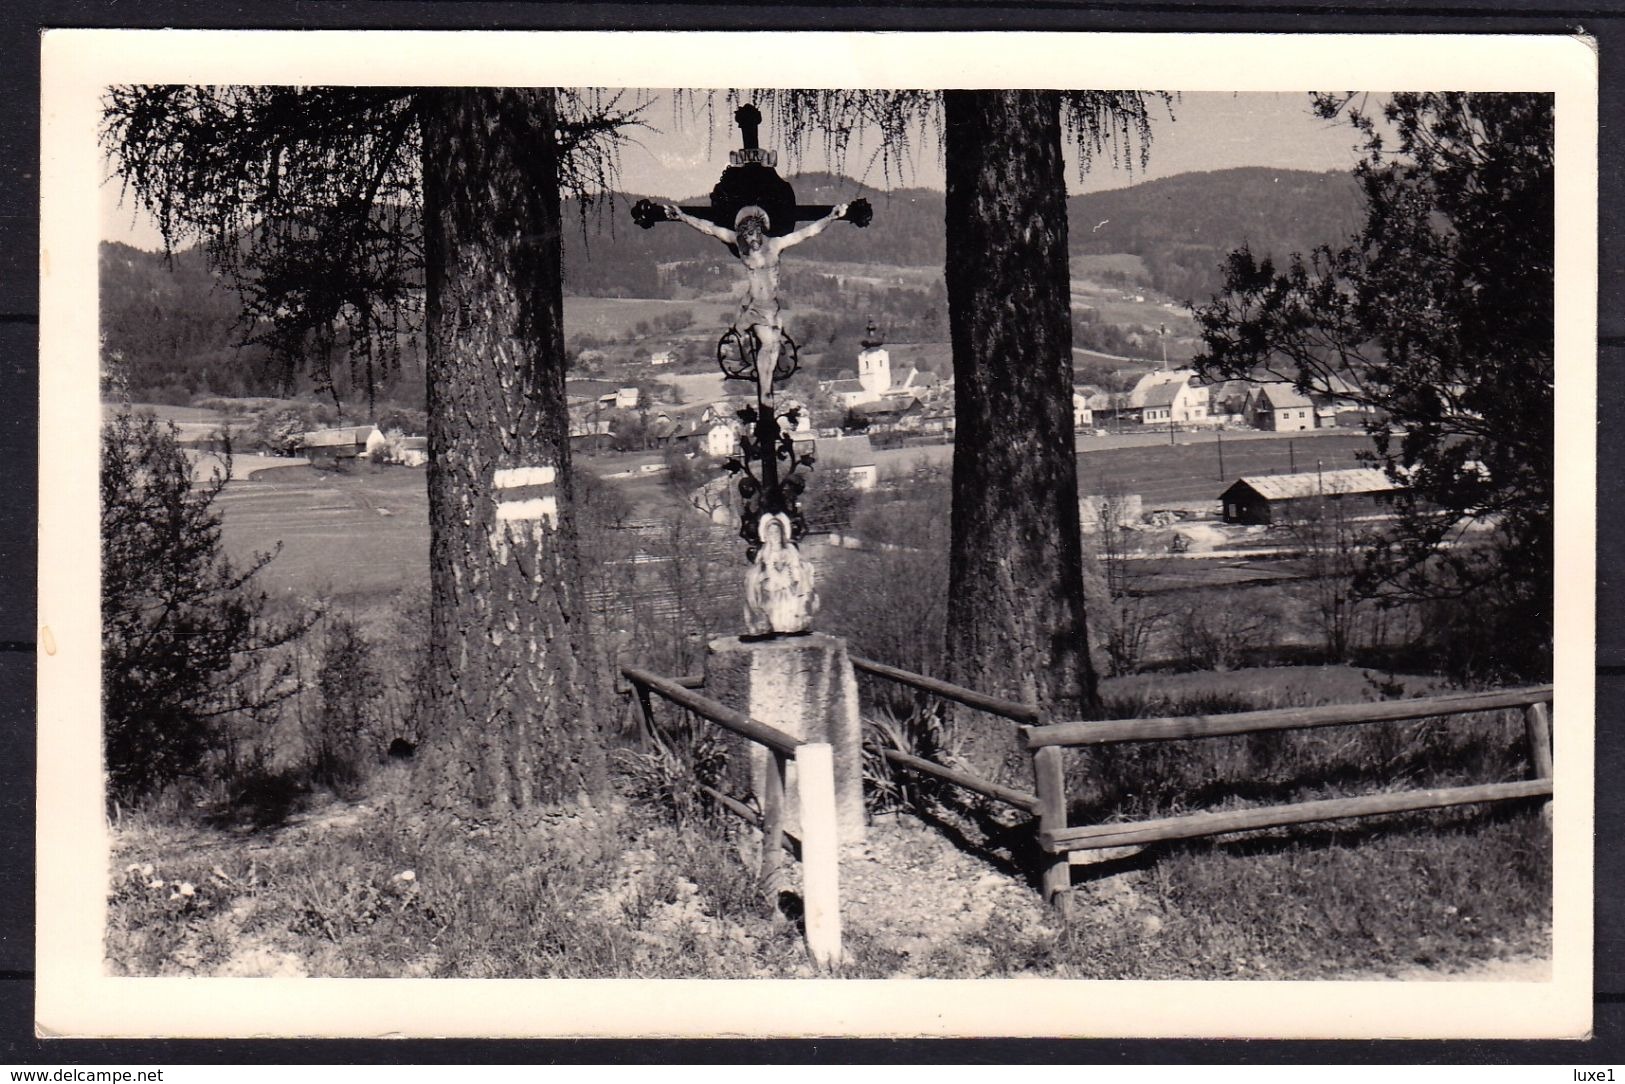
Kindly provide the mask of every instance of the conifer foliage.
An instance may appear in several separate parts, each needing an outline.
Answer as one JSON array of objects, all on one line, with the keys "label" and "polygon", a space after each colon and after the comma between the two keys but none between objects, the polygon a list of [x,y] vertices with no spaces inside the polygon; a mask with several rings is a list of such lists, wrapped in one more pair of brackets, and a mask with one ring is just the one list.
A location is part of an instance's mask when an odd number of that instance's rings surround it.
[{"label": "conifer foliage", "polygon": [[233,718],[260,711],[293,692],[285,659],[273,650],[305,632],[309,619],[278,620],[269,612],[267,595],[255,586],[255,576],[275,555],[264,552],[239,568],[221,549],[220,516],[213,504],[227,478],[224,470],[198,483],[173,430],[149,414],[121,413],[106,426],[103,436],[101,484],[104,740],[110,799],[128,802],[146,797],[179,780],[199,774],[229,742],[225,730]]}]

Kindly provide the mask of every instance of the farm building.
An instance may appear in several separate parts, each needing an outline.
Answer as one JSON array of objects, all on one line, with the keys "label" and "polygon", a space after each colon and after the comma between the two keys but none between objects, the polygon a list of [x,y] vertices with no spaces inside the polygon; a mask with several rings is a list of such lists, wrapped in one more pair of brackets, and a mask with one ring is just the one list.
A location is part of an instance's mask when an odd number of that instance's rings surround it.
[{"label": "farm building", "polygon": [[1288,383],[1270,383],[1259,388],[1250,399],[1248,413],[1254,426],[1259,429],[1279,432],[1312,430],[1317,426],[1315,403]]},{"label": "farm building", "polygon": [[362,425],[305,432],[301,437],[300,446],[303,455],[313,463],[333,463],[357,458],[370,452],[380,436],[374,425]]},{"label": "farm building", "polygon": [[1227,380],[1208,386],[1210,416],[1223,421],[1243,422],[1247,420],[1247,406],[1252,387],[1246,380]]},{"label": "farm building", "polygon": [[1285,521],[1314,509],[1323,501],[1336,502],[1345,514],[1358,515],[1374,514],[1384,510],[1399,487],[1380,469],[1356,468],[1281,475],[1243,476],[1221,493],[1224,520],[1229,523],[1266,525]]},{"label": "farm building", "polygon": [[1147,390],[1143,403],[1142,424],[1162,423],[1183,424],[1206,421],[1208,416],[1208,393],[1205,388],[1193,387],[1187,380],[1177,380],[1154,385]]},{"label": "farm building", "polygon": [[920,428],[922,433],[941,435],[951,435],[955,432],[956,422],[953,404],[949,401],[927,407],[921,418]]},{"label": "farm building", "polygon": [[865,420],[868,430],[876,432],[900,431],[920,428],[924,409],[919,400],[911,396],[893,395],[876,401],[859,403],[850,408],[851,413]]},{"label": "farm building", "polygon": [[1075,386],[1073,392],[1073,412],[1075,429],[1091,429],[1094,424],[1093,410],[1090,404],[1093,397],[1100,393],[1097,388],[1082,386]]},{"label": "farm building", "polygon": [[815,457],[815,470],[843,470],[847,472],[854,488],[864,490],[873,488],[879,479],[873,448],[867,435],[836,437],[814,437],[797,434],[793,437],[797,454],[812,453]]}]

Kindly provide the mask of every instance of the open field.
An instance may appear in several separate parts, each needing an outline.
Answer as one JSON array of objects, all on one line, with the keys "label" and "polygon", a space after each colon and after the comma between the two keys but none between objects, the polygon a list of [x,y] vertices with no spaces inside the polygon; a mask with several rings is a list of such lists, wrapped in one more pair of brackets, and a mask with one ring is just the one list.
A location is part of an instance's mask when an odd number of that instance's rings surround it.
[{"label": "open field", "polygon": [[[1085,495],[1111,491],[1141,495],[1147,509],[1198,502],[1216,502],[1221,491],[1242,475],[1314,471],[1318,462],[1326,471],[1362,465],[1357,456],[1372,449],[1371,439],[1361,431],[1325,430],[1291,433],[1226,430],[1221,436],[1214,432],[1175,432],[1171,443],[1165,430],[1077,437],[1079,493]],[[918,466],[948,466],[954,453],[952,444],[928,444],[876,451],[876,461],[882,476],[904,476]],[[1218,450],[1222,439],[1225,472],[1222,481],[1218,471]]]},{"label": "open field", "polygon": [[319,470],[307,467],[279,467],[259,472],[250,480],[230,482],[216,500],[223,519],[222,537],[227,553],[240,562],[280,544],[281,552],[257,577],[261,585],[274,595],[356,602],[371,597],[386,597],[409,591],[428,592],[428,520],[424,470],[405,468],[362,468],[354,474]]},{"label": "open field", "polygon": [[662,319],[674,313],[686,311],[693,315],[695,328],[725,327],[737,311],[738,301],[711,299],[679,300],[566,296],[564,300],[565,326],[569,334],[588,333],[598,336],[618,338],[631,334],[637,323]]},{"label": "open field", "polygon": [[[1141,433],[1116,436],[1078,438],[1078,481],[1080,493],[1099,493],[1109,490],[1140,494],[1149,508],[1168,503],[1216,500],[1225,487],[1243,475],[1313,472],[1318,466],[1330,470],[1363,465],[1357,456],[1372,449],[1371,437],[1359,431],[1321,430],[1288,434],[1229,431],[1219,433],[1175,433],[1171,445],[1167,433]],[[1218,467],[1221,440],[1225,470],[1221,479]]]},{"label": "open field", "polygon": [[[367,596],[426,584],[428,535],[425,474],[421,469],[362,467],[353,472],[318,471],[308,467],[275,466],[229,484],[220,497],[226,548],[238,561],[282,543],[282,552],[260,576],[274,593],[310,596],[331,591],[336,598]],[[1152,434],[1079,438],[1079,491],[1098,492],[1102,483],[1143,496],[1148,509],[1166,503],[1215,501],[1224,484],[1202,473],[1216,470],[1215,443],[1211,434],[1175,434],[1180,443],[1171,446]],[[1225,434],[1226,475],[1285,471],[1293,458],[1301,471],[1320,461],[1328,468],[1352,465],[1354,453],[1370,445],[1362,434],[1327,432],[1316,434]],[[633,522],[658,522],[683,508],[659,474],[611,481],[631,504]],[[952,445],[929,445],[878,451],[876,458],[884,476],[903,476],[922,464],[948,465]],[[1235,572],[1223,572],[1217,562],[1201,562],[1202,569],[1168,568],[1166,574],[1218,584],[1213,576],[1249,581],[1272,575],[1267,562],[1235,560]],[[657,452],[581,457],[579,466],[602,476],[659,461]]]}]

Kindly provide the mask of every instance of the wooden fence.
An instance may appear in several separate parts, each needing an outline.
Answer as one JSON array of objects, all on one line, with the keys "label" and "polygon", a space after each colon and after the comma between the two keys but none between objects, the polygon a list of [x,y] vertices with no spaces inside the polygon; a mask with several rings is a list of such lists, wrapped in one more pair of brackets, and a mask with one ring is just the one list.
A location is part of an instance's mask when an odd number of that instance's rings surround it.
[{"label": "wooden fence", "polygon": [[[1548,709],[1553,687],[1544,685],[1515,689],[1363,704],[1277,709],[1219,715],[1028,725],[1021,727],[1022,745],[1032,754],[1038,799],[1038,842],[1045,852],[1057,856],[1044,870],[1043,887],[1046,900],[1064,905],[1069,892],[1072,853],[1347,818],[1515,799],[1548,798],[1552,795],[1552,749]],[[1069,827],[1062,749],[1126,742],[1183,740],[1249,733],[1412,720],[1522,707],[1534,777],[1528,780],[1445,788],[1422,789],[1222,811],[1203,812],[1143,821]]]},{"label": "wooden fence", "polygon": [[841,960],[837,829],[832,748],[829,744],[805,741],[697,693],[694,688],[704,683],[696,678],[668,679],[634,666],[623,666],[621,671],[635,691],[649,727],[654,728],[651,693],[766,748],[770,752],[760,814],[741,801],[707,786],[700,788],[731,811],[759,825],[762,831],[761,882],[775,908],[782,879],[786,777],[791,760],[796,764],[799,804],[804,926],[809,952],[820,966],[829,966]]},{"label": "wooden fence", "polygon": [[[1042,723],[1043,717],[1037,706],[995,697],[944,681],[890,666],[853,655],[850,660],[855,670],[1019,723],[1029,724]],[[931,776],[1013,806],[1035,816],[1040,812],[1041,803],[1039,795],[1016,790],[899,750],[885,749],[882,754],[888,762],[921,774]]]},{"label": "wooden fence", "polygon": [[[1001,698],[852,655],[854,670],[1016,722],[1022,748],[1031,755],[1036,793],[1026,793],[894,748],[881,751],[887,762],[913,772],[933,777],[1023,810],[1036,818],[1038,844],[1052,859],[1042,871],[1045,900],[1066,907],[1073,854],[1244,831],[1478,803],[1552,797],[1551,685],[1361,704],[1275,709],[1206,716],[1047,723],[1039,706]],[[1533,778],[1526,780],[1455,787],[1422,789],[1182,815],[1143,821],[1070,826],[1062,750],[1128,742],[1185,740],[1273,731],[1394,722],[1523,708]],[[663,679],[630,666],[622,670],[637,689],[647,714],[650,690],[771,749],[776,770],[769,773],[767,806],[779,817],[786,760],[809,746],[690,691],[704,683],[701,678]],[[833,892],[833,780],[829,787],[830,883]],[[746,805],[710,789],[711,795],[743,815],[755,817]],[[770,829],[764,807],[764,836],[782,840],[782,822]],[[775,847],[764,851],[764,876],[777,857]],[[813,937],[811,889],[807,901],[809,945]],[[807,774],[800,768],[805,803]],[[811,833],[803,811],[803,832]]]}]

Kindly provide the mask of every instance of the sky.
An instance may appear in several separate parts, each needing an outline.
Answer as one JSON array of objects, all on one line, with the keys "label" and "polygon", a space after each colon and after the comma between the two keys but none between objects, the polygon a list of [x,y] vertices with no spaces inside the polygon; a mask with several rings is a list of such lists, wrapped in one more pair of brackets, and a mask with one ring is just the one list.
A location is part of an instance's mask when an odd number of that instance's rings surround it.
[{"label": "sky", "polygon": [[[1150,163],[1142,170],[1137,159],[1113,164],[1108,155],[1098,157],[1080,183],[1074,149],[1068,148],[1068,184],[1073,193],[1120,188],[1184,172],[1255,166],[1323,171],[1351,169],[1359,158],[1356,135],[1346,120],[1323,121],[1311,115],[1307,93],[1208,93],[1186,93],[1173,105],[1173,119],[1161,105],[1153,107]],[[674,118],[669,98],[654,92],[643,115],[652,130],[640,130],[621,156],[622,191],[670,199],[684,199],[707,193],[727,164],[727,151],[739,144],[729,110],[718,107],[715,130],[701,117]],[[877,190],[900,186],[943,188],[943,174],[934,134],[914,141],[916,150],[901,176],[888,181],[869,147],[859,146],[848,155],[845,172]],[[121,201],[117,180],[102,185],[102,237],[149,249],[162,247],[154,223]],[[786,176],[830,168],[821,151],[814,149],[793,165],[781,154],[779,171]],[[783,145],[770,119],[761,128],[761,144],[772,149]]]}]

